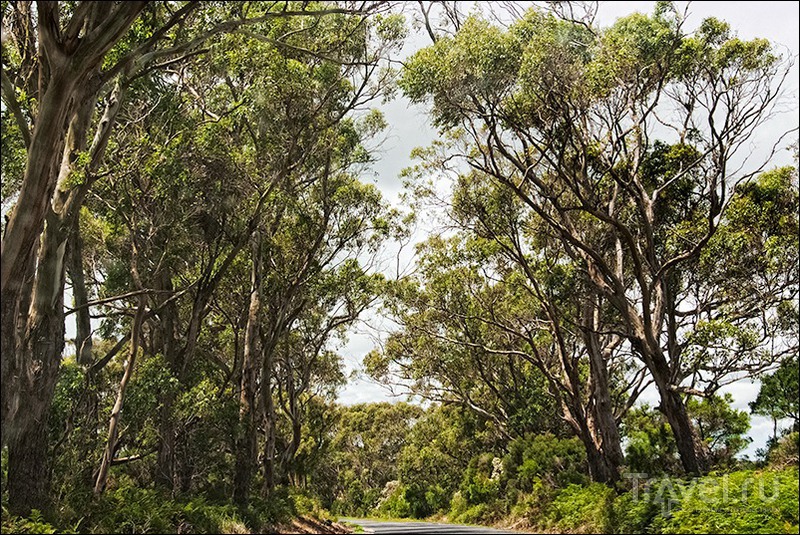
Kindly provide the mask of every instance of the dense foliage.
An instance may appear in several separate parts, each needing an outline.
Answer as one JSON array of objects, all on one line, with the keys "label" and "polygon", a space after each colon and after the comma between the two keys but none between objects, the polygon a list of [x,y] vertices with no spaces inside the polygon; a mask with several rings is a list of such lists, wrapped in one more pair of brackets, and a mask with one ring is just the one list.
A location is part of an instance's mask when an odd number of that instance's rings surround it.
[{"label": "dense foliage", "polygon": [[[766,39],[742,40],[723,20],[705,19],[693,32],[674,3],[657,1],[652,14],[634,13],[602,28],[585,2],[483,3],[468,13],[464,2],[164,2],[2,2],[2,352],[2,531],[48,533],[246,533],[276,530],[342,531],[332,515],[428,518],[566,532],[798,532],[799,169],[779,157],[787,135],[765,141],[760,126],[775,118],[791,63]],[[380,105],[398,94],[426,108],[439,136],[431,145],[413,150],[414,165],[404,171],[404,207],[392,206],[372,177],[387,124]],[[362,362],[366,375],[409,394],[407,401],[343,405],[337,398],[348,379],[343,350],[355,326],[378,314],[391,328]],[[772,419],[772,437],[756,459],[746,458],[752,414]],[[415,239],[414,223],[433,222],[404,275],[389,256]],[[726,387],[743,380],[760,381],[760,393],[745,412]],[[403,47],[410,29],[432,42],[405,58]],[[748,153],[755,140],[769,148]]]}]

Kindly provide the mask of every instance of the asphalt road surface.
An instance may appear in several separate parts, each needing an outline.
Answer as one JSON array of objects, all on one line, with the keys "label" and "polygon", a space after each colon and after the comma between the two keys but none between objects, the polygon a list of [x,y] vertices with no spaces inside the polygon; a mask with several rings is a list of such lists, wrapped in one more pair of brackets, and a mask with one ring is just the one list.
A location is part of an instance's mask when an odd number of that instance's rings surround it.
[{"label": "asphalt road surface", "polygon": [[386,534],[412,534],[416,533],[435,534],[483,534],[487,535],[498,534],[518,534],[519,532],[500,530],[486,527],[454,524],[422,522],[399,522],[346,518],[339,519],[347,523],[363,526],[365,533]]}]

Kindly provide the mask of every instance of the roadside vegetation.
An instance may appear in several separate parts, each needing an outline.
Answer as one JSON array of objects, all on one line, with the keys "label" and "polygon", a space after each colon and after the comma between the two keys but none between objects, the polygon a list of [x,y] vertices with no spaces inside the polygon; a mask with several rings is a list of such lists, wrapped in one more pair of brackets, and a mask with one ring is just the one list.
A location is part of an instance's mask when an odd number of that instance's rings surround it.
[{"label": "roadside vegetation", "polygon": [[[2,7],[2,349],[2,529],[22,533],[181,533],[348,532],[336,517],[433,518],[555,532],[798,532],[798,372],[800,272],[797,123],[784,112],[793,60],[767,39],[742,40],[726,22],[713,18],[690,23],[678,4],[667,1],[600,27],[591,2],[481,3],[469,11],[465,2],[3,2]],[[416,148],[402,177],[374,177],[388,125],[379,105],[401,94],[424,111],[439,135],[430,146]],[[343,351],[352,330],[377,317],[391,327],[364,359],[362,373],[408,396],[406,402],[342,405],[337,396],[349,379]],[[772,421],[771,439],[754,458],[746,458],[752,414]],[[742,381],[760,381],[760,392],[747,411],[731,394]],[[401,202],[393,206],[380,188],[394,178],[405,187]],[[394,254],[416,240],[414,264],[404,271]],[[407,58],[403,53],[410,32],[426,42]]]}]

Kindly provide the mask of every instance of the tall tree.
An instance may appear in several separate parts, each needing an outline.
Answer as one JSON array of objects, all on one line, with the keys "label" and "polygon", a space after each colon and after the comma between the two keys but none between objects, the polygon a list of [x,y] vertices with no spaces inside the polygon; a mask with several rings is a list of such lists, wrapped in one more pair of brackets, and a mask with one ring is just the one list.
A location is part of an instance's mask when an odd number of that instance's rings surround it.
[{"label": "tall tree", "polygon": [[[473,16],[453,38],[440,38],[433,47],[418,52],[405,66],[402,86],[413,102],[432,100],[434,122],[453,139],[451,152],[515,193],[561,242],[564,249],[581,266],[590,282],[620,316],[626,338],[653,377],[687,473],[707,470],[707,451],[692,424],[686,409],[682,383],[685,353],[679,339],[684,334],[676,318],[691,299],[682,275],[687,265],[703,253],[717,231],[735,185],[755,177],[764,165],[736,168],[732,162],[774,109],[787,68],[765,40],[743,41],[732,36],[727,25],[714,19],[705,20],[694,35],[685,34],[682,18],[671,3],[660,2],[652,16],[633,14],[602,30],[580,22],[567,21],[533,10],[505,31]],[[664,138],[670,164],[656,169],[651,165],[660,145],[655,136]]]},{"label": "tall tree", "polygon": [[[63,294],[66,244],[84,199],[94,183],[104,175],[103,161],[126,88],[131,81],[154,70],[162,70],[201,52],[205,41],[222,33],[276,18],[307,17],[318,19],[331,14],[361,15],[380,9],[383,2],[322,5],[275,3],[266,5],[208,6],[202,3],[90,2],[5,2],[3,20],[8,22],[8,35],[4,27],[2,87],[5,117],[12,117],[25,147],[24,168],[11,181],[19,189],[3,193],[16,196],[2,238],[2,408],[3,443],[9,446],[9,501],[12,511],[24,513],[34,507],[42,507],[47,495],[46,442],[42,437],[64,344]],[[106,108],[95,117],[98,102],[104,102]]]}]

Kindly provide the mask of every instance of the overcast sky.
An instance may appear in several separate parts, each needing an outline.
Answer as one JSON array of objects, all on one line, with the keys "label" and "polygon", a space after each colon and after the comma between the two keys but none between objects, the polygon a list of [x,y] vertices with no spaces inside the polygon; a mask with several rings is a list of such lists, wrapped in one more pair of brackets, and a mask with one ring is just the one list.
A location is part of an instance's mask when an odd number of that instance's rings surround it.
[{"label": "overcast sky", "polygon": [[[800,3],[795,1],[773,2],[693,2],[689,4],[688,29],[693,29],[706,17],[713,16],[728,22],[740,38],[747,39],[761,37],[770,39],[786,55],[797,59],[800,48]],[[412,106],[400,96],[395,100],[382,106],[389,128],[386,141],[381,145],[373,179],[388,200],[399,205],[402,185],[398,175],[402,169],[412,164],[409,154],[414,147],[428,145],[436,136],[428,123],[424,108]],[[384,337],[389,324],[373,313],[350,337],[349,341],[340,351],[344,357],[348,370],[356,374],[340,395],[340,401],[347,404],[374,401],[394,401],[406,399],[394,397],[383,387],[358,374],[363,357],[376,346],[376,338]],[[798,69],[796,63],[786,87],[787,113],[777,116],[762,131],[753,149],[759,151],[758,141],[771,144],[777,135],[798,125]],[[605,1],[600,4],[596,23],[602,26],[610,25],[618,18],[637,11],[651,13],[655,2],[625,1]],[[766,418],[752,417],[751,436],[754,440],[746,452],[752,457],[756,449],[763,447],[772,430],[772,422]],[[759,384],[746,380],[727,388],[734,395],[736,408],[747,410],[747,405],[758,393]],[[403,52],[409,54],[429,43],[423,35],[411,36]],[[782,165],[791,163],[791,154],[783,150],[775,164]],[[413,261],[408,252],[400,257],[405,265]],[[643,396],[645,401],[656,401],[655,391]],[[687,6],[687,2],[677,2],[680,10]],[[417,234],[417,239],[424,239],[424,231]]]}]

